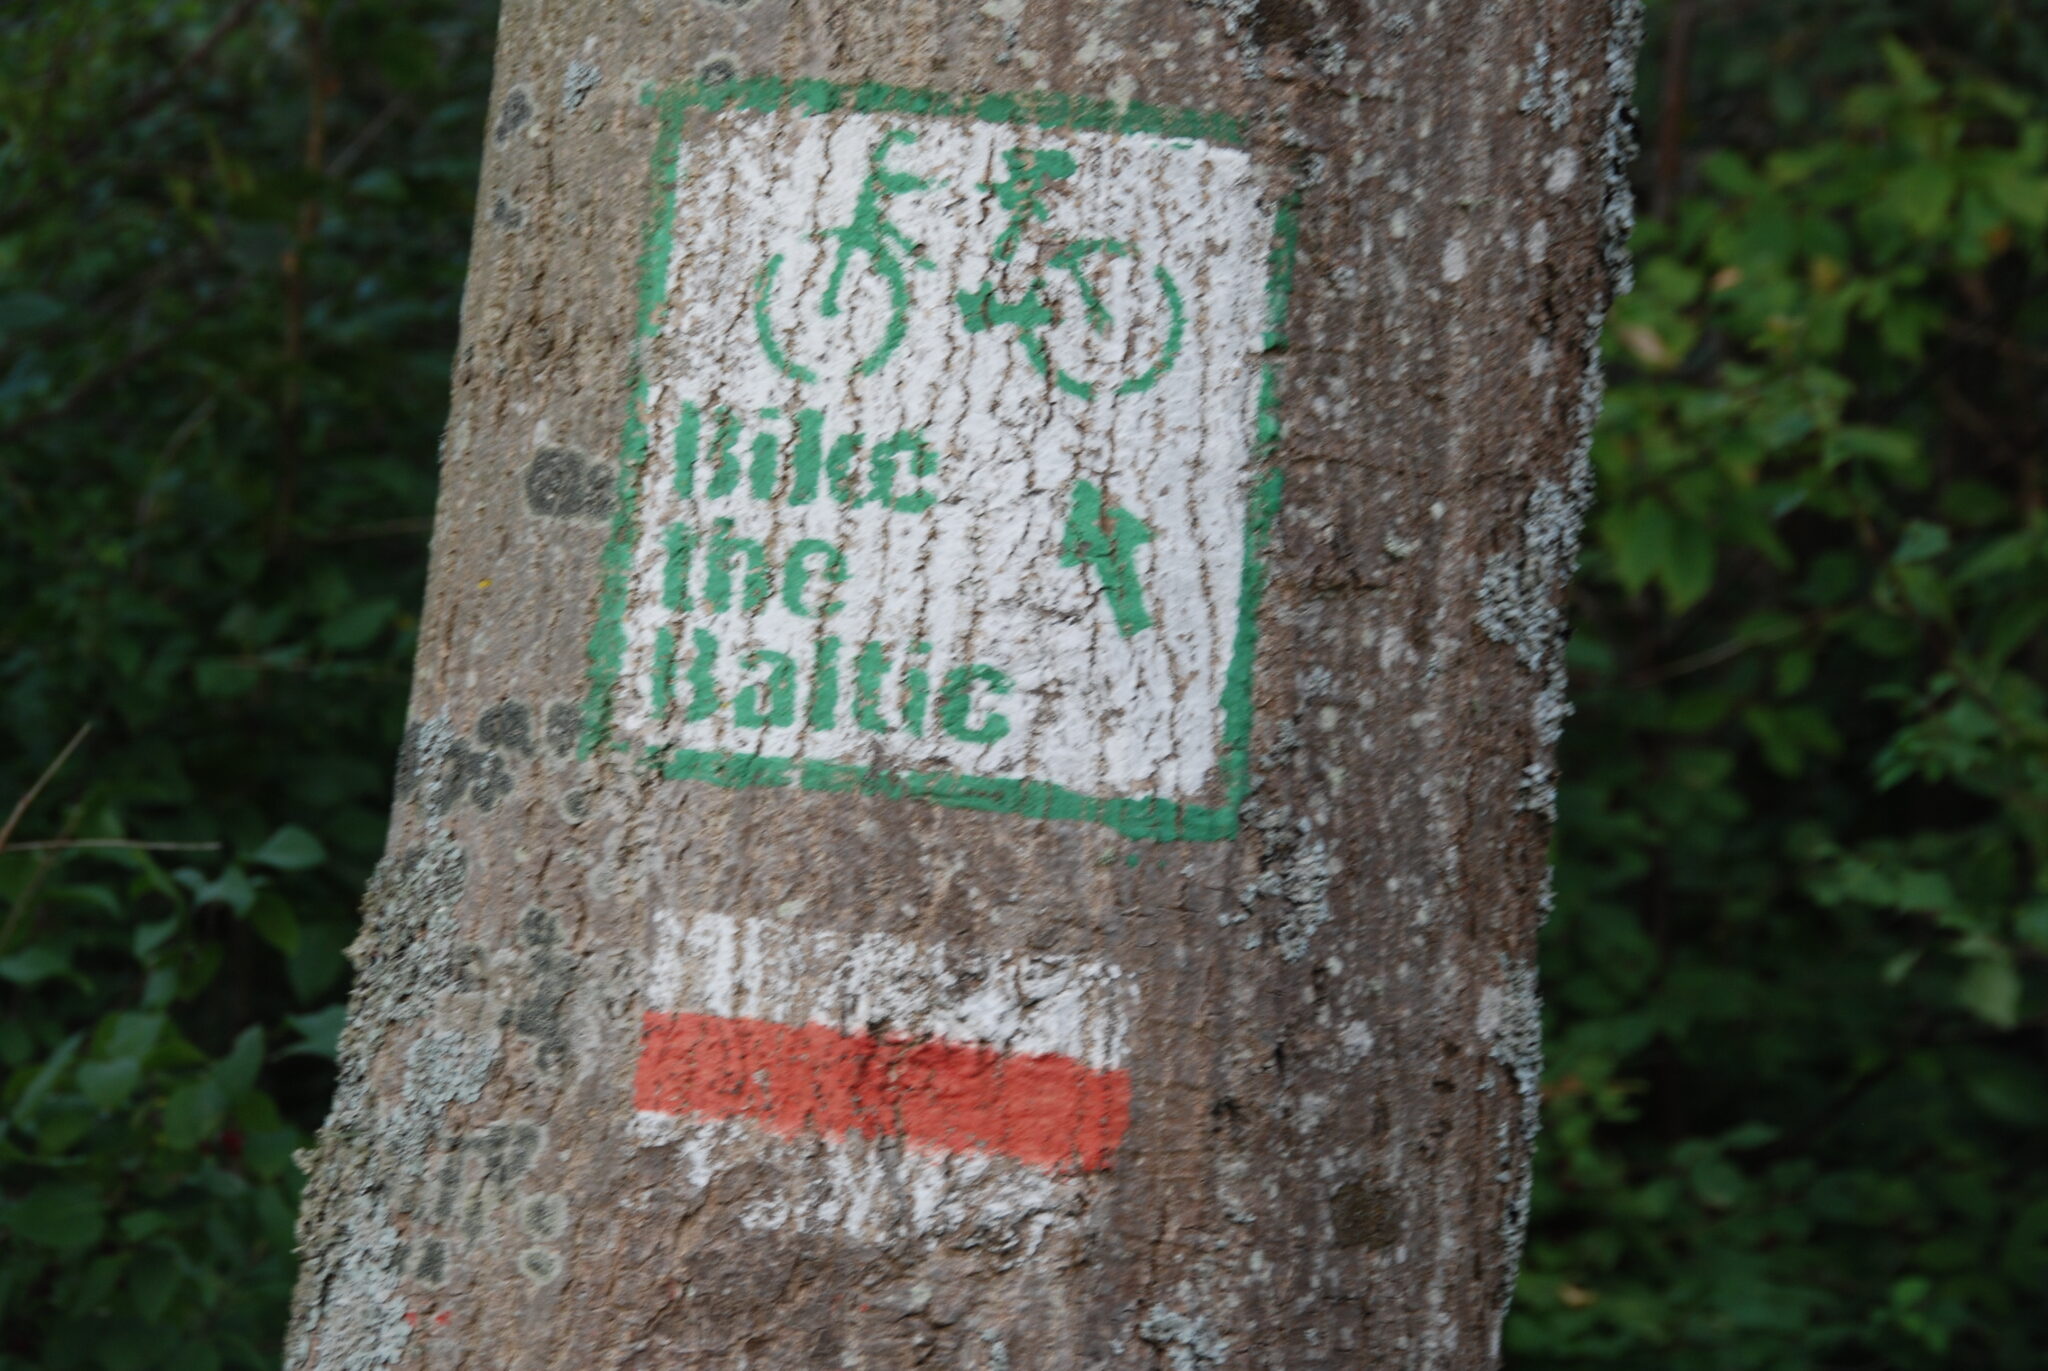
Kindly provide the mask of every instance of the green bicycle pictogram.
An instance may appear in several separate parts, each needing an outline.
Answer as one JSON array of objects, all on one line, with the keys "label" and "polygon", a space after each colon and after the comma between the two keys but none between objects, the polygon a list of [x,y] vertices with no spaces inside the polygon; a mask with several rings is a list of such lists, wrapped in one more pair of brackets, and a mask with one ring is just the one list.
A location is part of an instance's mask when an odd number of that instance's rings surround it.
[{"label": "green bicycle pictogram", "polygon": [[[1095,334],[1107,333],[1115,319],[1088,273],[1089,258],[1135,257],[1135,246],[1127,240],[1099,237],[1072,240],[1055,250],[1046,263],[1046,274],[1035,276],[1018,299],[1002,299],[992,280],[956,295],[956,302],[969,334],[1011,325],[1033,368],[1067,393],[1088,401],[1096,397],[1101,383],[1085,380],[1055,363],[1045,335],[1062,321],[1052,302],[1056,292],[1053,273],[1064,274],[1081,303],[1081,315]],[[991,194],[1011,217],[994,244],[993,256],[999,263],[1013,260],[1029,224],[1048,220],[1044,191],[1076,174],[1077,160],[1065,150],[1012,148],[1003,154],[1007,179],[978,183],[977,188]],[[1175,364],[1184,340],[1187,313],[1177,281],[1164,265],[1155,266],[1151,275],[1166,302],[1167,331],[1153,364],[1113,386],[1117,396],[1150,390]]]},{"label": "green bicycle pictogram", "polygon": [[[817,313],[828,320],[842,313],[842,294],[853,258],[859,253],[887,289],[891,310],[880,343],[857,364],[858,374],[872,375],[883,367],[907,333],[911,298],[905,265],[928,271],[935,265],[924,256],[920,245],[887,219],[883,206],[889,197],[931,189],[940,183],[886,167],[892,149],[916,141],[916,133],[905,128],[888,131],[869,156],[868,169],[849,224],[821,231],[818,236],[836,241],[836,252]],[[770,257],[755,278],[754,319],[761,347],[771,363],[785,375],[804,383],[816,382],[817,373],[790,358],[774,337],[771,302],[786,254],[777,253]]]}]

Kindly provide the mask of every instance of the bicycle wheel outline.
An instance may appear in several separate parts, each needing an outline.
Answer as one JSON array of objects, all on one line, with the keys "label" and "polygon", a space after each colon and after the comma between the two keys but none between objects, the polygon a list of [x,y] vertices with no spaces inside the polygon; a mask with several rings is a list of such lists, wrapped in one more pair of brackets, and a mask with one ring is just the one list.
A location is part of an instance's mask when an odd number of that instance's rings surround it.
[{"label": "bicycle wheel outline", "polygon": [[[876,375],[907,336],[909,322],[910,288],[902,264],[891,257],[862,248],[845,251],[834,264],[835,285],[844,285],[844,259],[858,250],[888,290],[891,303],[890,320],[877,347],[855,365],[856,375]],[[755,276],[753,314],[758,341],[766,358],[781,374],[808,385],[817,382],[818,373],[791,358],[775,338],[771,301],[786,252],[773,253]],[[818,309],[819,317],[833,320],[845,311],[834,292]]]},{"label": "bicycle wheel outline", "polygon": [[[955,298],[969,334],[1011,323],[1018,329],[1013,340],[1021,344],[1035,371],[1052,379],[1058,388],[1085,401],[1093,401],[1105,382],[1087,382],[1054,363],[1045,340],[1044,323],[1052,318],[1046,276],[1034,277],[1022,298],[1014,302],[997,300],[992,282],[985,281],[975,292],[959,292]],[[1148,391],[1176,364],[1185,341],[1186,313],[1184,298],[1172,273],[1162,264],[1154,267],[1152,275],[1167,305],[1168,329],[1158,357],[1149,368],[1116,384],[1110,394],[1118,396]],[[1088,316],[1101,308],[1093,292],[1084,285],[1078,274],[1068,268]],[[1091,323],[1099,333],[1107,326]]]}]

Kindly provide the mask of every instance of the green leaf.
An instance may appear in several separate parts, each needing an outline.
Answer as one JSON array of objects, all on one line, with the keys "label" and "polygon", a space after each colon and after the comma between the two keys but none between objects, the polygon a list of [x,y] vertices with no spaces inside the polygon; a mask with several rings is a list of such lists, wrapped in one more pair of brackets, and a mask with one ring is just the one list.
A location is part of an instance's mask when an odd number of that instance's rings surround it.
[{"label": "green leaf", "polygon": [[171,1215],[161,1209],[147,1208],[132,1211],[122,1216],[118,1222],[118,1229],[122,1235],[132,1241],[140,1241],[174,1226],[175,1222]]},{"label": "green leaf", "polygon": [[1896,84],[1914,100],[1923,102],[1936,98],[1941,92],[1941,87],[1929,74],[1917,54],[1897,37],[1886,35],[1880,42],[1882,56]]},{"label": "green leaf", "polygon": [[251,1025],[239,1034],[229,1052],[214,1068],[214,1078],[224,1098],[231,1102],[253,1087],[263,1059],[265,1035],[261,1025]]},{"label": "green leaf", "polygon": [[299,939],[298,924],[292,907],[272,889],[260,892],[248,915],[250,926],[267,942],[288,957],[297,950]]},{"label": "green leaf", "polygon": [[1695,1195],[1702,1204],[1711,1208],[1725,1209],[1734,1206],[1741,1198],[1746,1188],[1743,1178],[1738,1170],[1719,1155],[1711,1155],[1701,1159],[1691,1167],[1688,1177]]},{"label": "green leaf", "polygon": [[1701,600],[1712,587],[1716,562],[1716,551],[1710,530],[1702,524],[1689,520],[1676,520],[1672,525],[1671,536],[1662,553],[1659,575],[1673,615],[1682,614]]},{"label": "green leaf", "polygon": [[1984,185],[2000,208],[2028,227],[2037,229],[2048,223],[2048,177],[2032,174],[2018,163],[2007,163],[1985,179]]},{"label": "green leaf", "polygon": [[1953,169],[1943,162],[1926,160],[1910,163],[1893,176],[1881,201],[1912,233],[1922,238],[1932,238],[1946,226],[1958,188]]},{"label": "green leaf", "polygon": [[339,1036],[345,1023],[346,1007],[340,1003],[307,1013],[288,1015],[286,1020],[301,1036],[303,1041],[283,1050],[278,1056],[310,1055],[329,1060],[336,1056]]},{"label": "green leaf", "polygon": [[155,1048],[166,1026],[165,1016],[159,1013],[125,1011],[106,1015],[94,1033],[92,1049],[95,1056],[105,1059],[145,1056]]},{"label": "green leaf", "polygon": [[239,865],[229,865],[218,878],[203,884],[194,894],[194,903],[201,906],[216,904],[225,905],[238,916],[244,914],[254,902],[256,891],[248,876]]},{"label": "green leaf", "polygon": [[105,1231],[105,1202],[101,1190],[88,1182],[48,1182],[29,1191],[23,1198],[7,1207],[0,1218],[8,1230],[24,1242],[75,1253],[96,1245]]},{"label": "green leaf", "polygon": [[2048,1127],[2048,1082],[2039,1071],[2022,1062],[2000,1054],[1984,1053],[1965,1060],[1960,1072],[1962,1083],[1973,1101],[1987,1113],[2009,1125],[2034,1130]]},{"label": "green leaf", "polygon": [[397,615],[397,604],[387,598],[358,602],[344,609],[322,626],[319,637],[324,646],[342,652],[354,652],[365,648],[376,636],[393,622]]},{"label": "green leaf", "polygon": [[2022,989],[2021,977],[2010,955],[1996,949],[1974,958],[1958,985],[1957,996],[1960,1004],[1988,1024],[2002,1030],[2011,1030],[2017,1025]]},{"label": "green leaf", "polygon": [[0,294],[0,335],[38,328],[64,316],[65,308],[61,302],[42,292],[22,290]]},{"label": "green leaf", "polygon": [[339,981],[346,966],[344,950],[349,940],[347,933],[331,924],[309,924],[300,926],[298,945],[287,963],[286,972],[294,993],[301,1003],[313,1002],[326,993]]},{"label": "green leaf", "polygon": [[137,926],[131,941],[131,950],[138,960],[145,960],[177,932],[182,922],[181,917],[175,914],[166,918]]},{"label": "green leaf", "polygon": [[2048,897],[2036,897],[2028,902],[2018,913],[2015,923],[2015,929],[2019,937],[2038,951],[2048,951]]},{"label": "green leaf", "polygon": [[171,1251],[153,1244],[139,1249],[131,1266],[127,1285],[129,1299],[136,1313],[145,1320],[154,1323],[161,1320],[181,1282],[178,1263]]},{"label": "green leaf", "polygon": [[2021,569],[2037,558],[2043,549],[2043,540],[2037,533],[2026,531],[1995,538],[1969,557],[1953,575],[1958,584],[1972,583],[1993,576]]},{"label": "green leaf", "polygon": [[10,1115],[16,1122],[24,1122],[32,1118],[43,1097],[50,1091],[74,1058],[85,1041],[85,1034],[81,1031],[69,1035],[46,1060],[17,1099]]},{"label": "green leaf", "polygon": [[1919,439],[1909,431],[1851,424],[1840,427],[1826,437],[1823,444],[1824,467],[1831,470],[1844,462],[1861,459],[1893,471],[1906,471],[1918,463],[1920,456]]},{"label": "green leaf", "polygon": [[254,863],[285,871],[301,871],[318,865],[326,859],[326,849],[311,832],[297,825],[288,824],[275,831],[248,860]]},{"label": "green leaf", "polygon": [[137,1086],[141,1073],[141,1063],[132,1057],[110,1061],[82,1063],[78,1068],[76,1077],[80,1091],[102,1111],[112,1111],[127,1101]]},{"label": "green leaf", "polygon": [[1656,500],[1643,500],[1631,505],[1610,509],[1599,518],[1602,540],[1609,550],[1616,578],[1631,595],[1640,591],[1658,571],[1673,535],[1673,517],[1668,507]]},{"label": "green leaf", "polygon": [[1894,555],[1894,561],[1900,563],[1914,563],[1930,560],[1947,551],[1950,545],[1950,536],[1947,529],[1939,525],[1916,519],[1907,524]]},{"label": "green leaf", "polygon": [[20,986],[33,986],[43,981],[67,972],[70,968],[69,959],[63,952],[49,946],[35,946],[5,958],[0,958],[0,978]]},{"label": "green leaf", "polygon": [[174,1091],[166,1101],[162,1113],[162,1134],[165,1145],[181,1151],[190,1151],[217,1132],[227,1104],[219,1085],[210,1077],[186,1084]]}]

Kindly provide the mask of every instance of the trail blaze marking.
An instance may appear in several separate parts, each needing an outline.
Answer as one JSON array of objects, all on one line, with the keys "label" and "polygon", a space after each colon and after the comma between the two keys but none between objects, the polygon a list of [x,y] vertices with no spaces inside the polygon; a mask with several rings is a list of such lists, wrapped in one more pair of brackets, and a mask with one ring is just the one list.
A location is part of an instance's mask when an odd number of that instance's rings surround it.
[{"label": "trail blaze marking", "polygon": [[584,745],[621,747],[668,776],[729,785],[797,785],[1105,823],[1134,838],[1212,840],[1233,835],[1246,784],[1260,553],[1279,495],[1267,462],[1277,434],[1274,352],[1292,263],[1289,221],[1224,121],[1051,97],[961,99],[925,92],[757,80],[666,94],[635,381],[593,661]]},{"label": "trail blaze marking", "polygon": [[899,1138],[913,1150],[998,1155],[1054,1175],[1108,1167],[1128,1126],[1131,1094],[1123,1059],[1136,981],[1113,966],[1067,957],[1036,955],[990,959],[876,934],[857,937],[798,929],[774,919],[748,920],[703,913],[657,915],[657,943],[634,1088],[635,1108],[643,1116],[748,1120],[780,1136]]},{"label": "trail blaze marking", "polygon": [[1006,1055],[984,1046],[936,1040],[893,1039],[826,1027],[651,1011],[645,1017],[635,1108],[650,1113],[751,1119],[788,1138],[813,1130],[834,1141],[853,1133],[901,1138],[914,1147],[998,1153],[1048,1170],[1098,1170],[1107,1165],[1128,1125],[1130,1090],[1127,1072],[1096,1071],[1067,1058],[1045,1054]]},{"label": "trail blaze marking", "polygon": [[1093,482],[1081,481],[1075,484],[1072,511],[1068,519],[1060,558],[1062,565],[1086,565],[1093,568],[1100,580],[1120,633],[1126,637],[1152,625],[1153,620],[1146,608],[1135,564],[1136,549],[1154,538],[1150,527],[1126,510],[1114,507],[1105,510],[1101,491]]}]

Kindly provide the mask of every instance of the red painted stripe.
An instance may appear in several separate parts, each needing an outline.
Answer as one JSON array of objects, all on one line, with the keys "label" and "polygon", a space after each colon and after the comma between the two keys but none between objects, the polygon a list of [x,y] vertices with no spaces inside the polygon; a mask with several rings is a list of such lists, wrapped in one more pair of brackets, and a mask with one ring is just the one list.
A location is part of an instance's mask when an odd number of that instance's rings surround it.
[{"label": "red painted stripe", "polygon": [[714,1118],[749,1118],[786,1137],[810,1130],[837,1141],[852,1133],[901,1137],[910,1143],[952,1152],[989,1151],[1052,1171],[1092,1171],[1106,1167],[1129,1126],[1129,1072],[1098,1069],[1056,1054],[1006,1054],[986,1046],[933,1039],[914,1041],[759,1020],[647,1011],[635,1085],[635,1105],[640,1111]]}]

